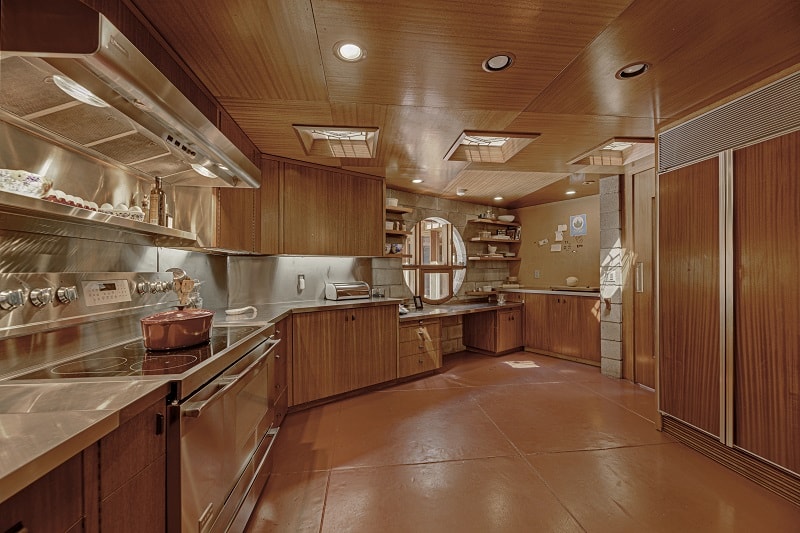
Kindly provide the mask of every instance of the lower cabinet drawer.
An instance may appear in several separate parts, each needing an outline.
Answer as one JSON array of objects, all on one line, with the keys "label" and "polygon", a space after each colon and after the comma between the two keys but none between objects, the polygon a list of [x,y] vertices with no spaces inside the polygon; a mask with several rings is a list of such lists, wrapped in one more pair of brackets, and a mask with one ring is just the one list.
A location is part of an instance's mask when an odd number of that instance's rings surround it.
[{"label": "lower cabinet drawer", "polygon": [[440,366],[434,353],[433,354],[419,353],[419,354],[402,357],[399,360],[398,373],[398,377],[405,377],[424,372],[434,370]]}]

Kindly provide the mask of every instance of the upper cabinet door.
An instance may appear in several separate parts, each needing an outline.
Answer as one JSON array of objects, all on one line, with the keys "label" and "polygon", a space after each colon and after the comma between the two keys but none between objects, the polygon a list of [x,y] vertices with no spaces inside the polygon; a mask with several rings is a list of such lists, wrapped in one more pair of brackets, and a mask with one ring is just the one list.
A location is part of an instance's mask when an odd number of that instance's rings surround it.
[{"label": "upper cabinet door", "polygon": [[352,256],[378,256],[382,254],[384,201],[383,184],[381,180],[360,177],[342,173],[287,163],[284,167],[283,194],[283,253],[293,254]]}]

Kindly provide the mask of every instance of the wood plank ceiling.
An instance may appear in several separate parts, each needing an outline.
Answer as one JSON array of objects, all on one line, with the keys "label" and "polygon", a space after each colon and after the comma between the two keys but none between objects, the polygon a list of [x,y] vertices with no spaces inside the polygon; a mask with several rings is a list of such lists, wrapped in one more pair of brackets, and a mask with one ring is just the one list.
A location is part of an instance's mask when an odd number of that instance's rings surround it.
[{"label": "wood plank ceiling", "polygon": [[[526,0],[405,0],[401,2],[361,0],[129,0],[182,58],[263,153],[386,177],[387,187],[455,198],[458,187],[468,189],[464,200],[516,208],[552,200],[554,187],[576,186],[579,196],[597,193],[597,178],[620,170],[569,163],[611,139],[623,137],[652,138],[658,126],[736,92],[765,77],[796,68],[800,62],[800,3],[796,0]],[[308,157],[291,125],[380,127],[377,155],[371,159]],[[463,130],[538,133],[539,137],[506,163],[471,163],[444,159]],[[334,44],[347,39],[366,48],[367,58],[348,64],[334,57]],[[498,52],[510,52],[516,59],[508,70],[490,73],[480,68],[484,60]],[[639,60],[652,64],[649,71],[636,79],[615,79],[616,70]],[[596,181],[582,186],[585,175]]]}]

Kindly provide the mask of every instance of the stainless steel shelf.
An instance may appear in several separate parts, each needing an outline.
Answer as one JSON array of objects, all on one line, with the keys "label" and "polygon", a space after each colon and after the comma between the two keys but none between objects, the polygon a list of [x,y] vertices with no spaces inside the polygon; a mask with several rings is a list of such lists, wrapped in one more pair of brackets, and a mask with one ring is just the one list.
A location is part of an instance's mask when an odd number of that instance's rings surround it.
[{"label": "stainless steel shelf", "polygon": [[[24,215],[44,220],[67,222],[96,229],[114,230],[152,238],[155,245],[162,246],[187,247],[196,246],[197,235],[192,233],[173,228],[169,228],[123,218],[108,214],[2,191],[0,191],[0,213]],[[5,217],[0,217],[0,222],[6,222]],[[1,227],[8,224],[0,224]]]}]

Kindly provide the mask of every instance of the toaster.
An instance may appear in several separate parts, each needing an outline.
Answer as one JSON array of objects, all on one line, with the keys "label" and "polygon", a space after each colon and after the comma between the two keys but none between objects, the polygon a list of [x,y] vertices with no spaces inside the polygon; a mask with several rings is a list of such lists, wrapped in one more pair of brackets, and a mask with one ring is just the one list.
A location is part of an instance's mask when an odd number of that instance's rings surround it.
[{"label": "toaster", "polygon": [[360,281],[338,283],[334,282],[329,282],[325,284],[325,299],[330,300],[365,299],[370,297],[370,287],[366,282]]}]

